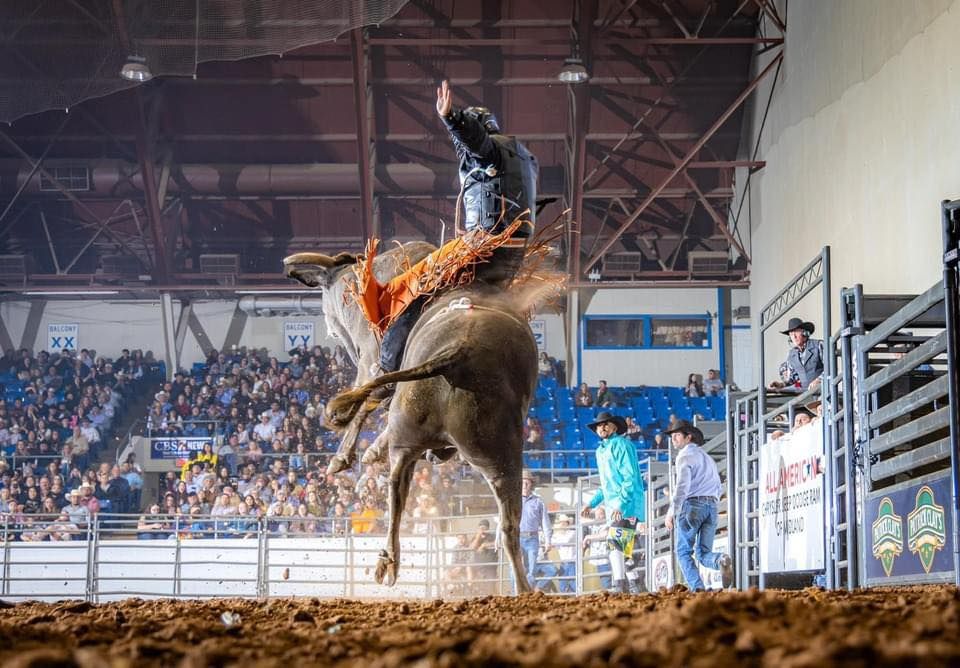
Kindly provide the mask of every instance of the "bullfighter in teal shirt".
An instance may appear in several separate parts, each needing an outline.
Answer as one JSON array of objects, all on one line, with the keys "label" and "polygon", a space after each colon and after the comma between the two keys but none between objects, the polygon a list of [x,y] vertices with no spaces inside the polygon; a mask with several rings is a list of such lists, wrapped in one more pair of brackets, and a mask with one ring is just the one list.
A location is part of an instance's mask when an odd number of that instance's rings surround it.
[{"label": "bullfighter in teal shirt", "polygon": [[624,418],[602,411],[589,426],[602,440],[596,452],[600,487],[583,511],[583,516],[588,516],[591,510],[603,503],[610,524],[608,542],[611,571],[614,591],[628,592],[628,585],[625,573],[625,560],[631,557],[637,523],[645,521],[645,492],[644,483],[640,473],[635,444],[625,436],[627,428]]}]

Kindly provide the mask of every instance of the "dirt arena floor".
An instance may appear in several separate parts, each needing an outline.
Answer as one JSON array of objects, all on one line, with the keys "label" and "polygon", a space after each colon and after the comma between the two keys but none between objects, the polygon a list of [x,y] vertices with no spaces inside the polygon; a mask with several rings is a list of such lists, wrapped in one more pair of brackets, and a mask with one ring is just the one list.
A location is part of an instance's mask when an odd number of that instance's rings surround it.
[{"label": "dirt arena floor", "polygon": [[5,666],[184,666],[263,665],[293,668],[305,665],[361,666],[368,668],[404,665],[422,666],[704,666],[935,666],[960,665],[960,592],[945,586],[904,588],[848,594],[819,591],[690,594],[679,590],[652,595],[599,595],[562,599],[535,594],[517,598],[486,597],[462,601],[368,603],[358,601],[309,599],[258,601],[227,599],[206,602],[133,600],[97,606],[78,602],[54,604],[25,603],[0,610],[0,662]]}]

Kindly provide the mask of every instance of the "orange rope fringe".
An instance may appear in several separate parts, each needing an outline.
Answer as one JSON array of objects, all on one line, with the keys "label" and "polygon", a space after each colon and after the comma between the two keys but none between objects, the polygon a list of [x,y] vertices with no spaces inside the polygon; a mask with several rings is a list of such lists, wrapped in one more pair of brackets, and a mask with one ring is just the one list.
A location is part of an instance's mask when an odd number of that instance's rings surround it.
[{"label": "orange rope fringe", "polygon": [[425,295],[433,295],[447,288],[465,285],[473,281],[477,264],[488,261],[495,250],[506,243],[520,226],[533,224],[520,216],[501,233],[491,234],[478,228],[448,242],[413,266],[405,256],[400,262],[401,273],[385,284],[378,283],[373,273],[373,266],[380,240],[372,239],[368,242],[365,254],[359,258],[354,268],[356,283],[348,287],[348,293],[357,303],[374,332],[381,337],[393,321],[403,313],[416,298]]}]

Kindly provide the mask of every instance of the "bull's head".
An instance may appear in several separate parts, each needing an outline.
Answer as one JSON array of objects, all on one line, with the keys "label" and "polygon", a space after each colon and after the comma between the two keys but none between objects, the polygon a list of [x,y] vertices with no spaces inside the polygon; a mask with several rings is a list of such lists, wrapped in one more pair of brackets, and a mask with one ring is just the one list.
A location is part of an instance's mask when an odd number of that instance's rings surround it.
[{"label": "bull's head", "polygon": [[309,287],[329,287],[340,267],[356,264],[357,259],[355,255],[347,253],[340,253],[334,256],[330,256],[318,253],[305,252],[291,255],[286,257],[283,262],[286,276],[292,278]]}]

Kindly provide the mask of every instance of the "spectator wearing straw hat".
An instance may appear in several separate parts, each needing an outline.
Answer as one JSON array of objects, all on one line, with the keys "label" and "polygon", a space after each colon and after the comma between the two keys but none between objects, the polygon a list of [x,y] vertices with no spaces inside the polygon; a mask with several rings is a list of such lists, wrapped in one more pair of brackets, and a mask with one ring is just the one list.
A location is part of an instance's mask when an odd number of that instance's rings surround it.
[{"label": "spectator wearing straw hat", "polygon": [[522,474],[522,499],[521,516],[519,529],[520,535],[520,545],[527,579],[532,589],[536,586],[534,575],[540,550],[540,542],[539,533],[542,528],[544,539],[544,552],[549,552],[551,544],[551,526],[545,505],[541,497],[533,492],[535,480],[532,474],[525,470]]},{"label": "spectator wearing straw hat", "polygon": [[704,585],[693,556],[696,550],[699,563],[705,567],[722,571],[724,586],[728,586],[732,578],[731,561],[729,555],[712,551],[718,520],[717,506],[722,490],[719,473],[715,462],[702,448],[704,441],[703,433],[687,421],[678,419],[665,433],[670,435],[674,446],[679,450],[675,463],[675,483],[671,497],[671,502],[666,521],[667,528],[673,530],[676,526],[676,553],[681,572],[689,588],[695,591],[704,591]]},{"label": "spectator wearing straw hat", "polygon": [[820,377],[824,370],[823,340],[811,338],[815,330],[815,325],[793,316],[789,321],[786,329],[781,332],[789,337],[791,348],[786,359],[780,366],[779,371],[781,380],[770,382],[770,389],[783,389],[801,391],[811,388],[816,389],[820,383]]},{"label": "spectator wearing straw hat", "polygon": [[629,591],[625,571],[625,560],[631,556],[637,523],[645,520],[645,498],[643,481],[640,474],[635,445],[626,435],[628,426],[622,417],[603,411],[587,426],[602,439],[596,453],[600,487],[582,513],[586,517],[590,515],[590,511],[602,503],[609,521],[608,545],[613,587],[614,591],[625,593]]}]

